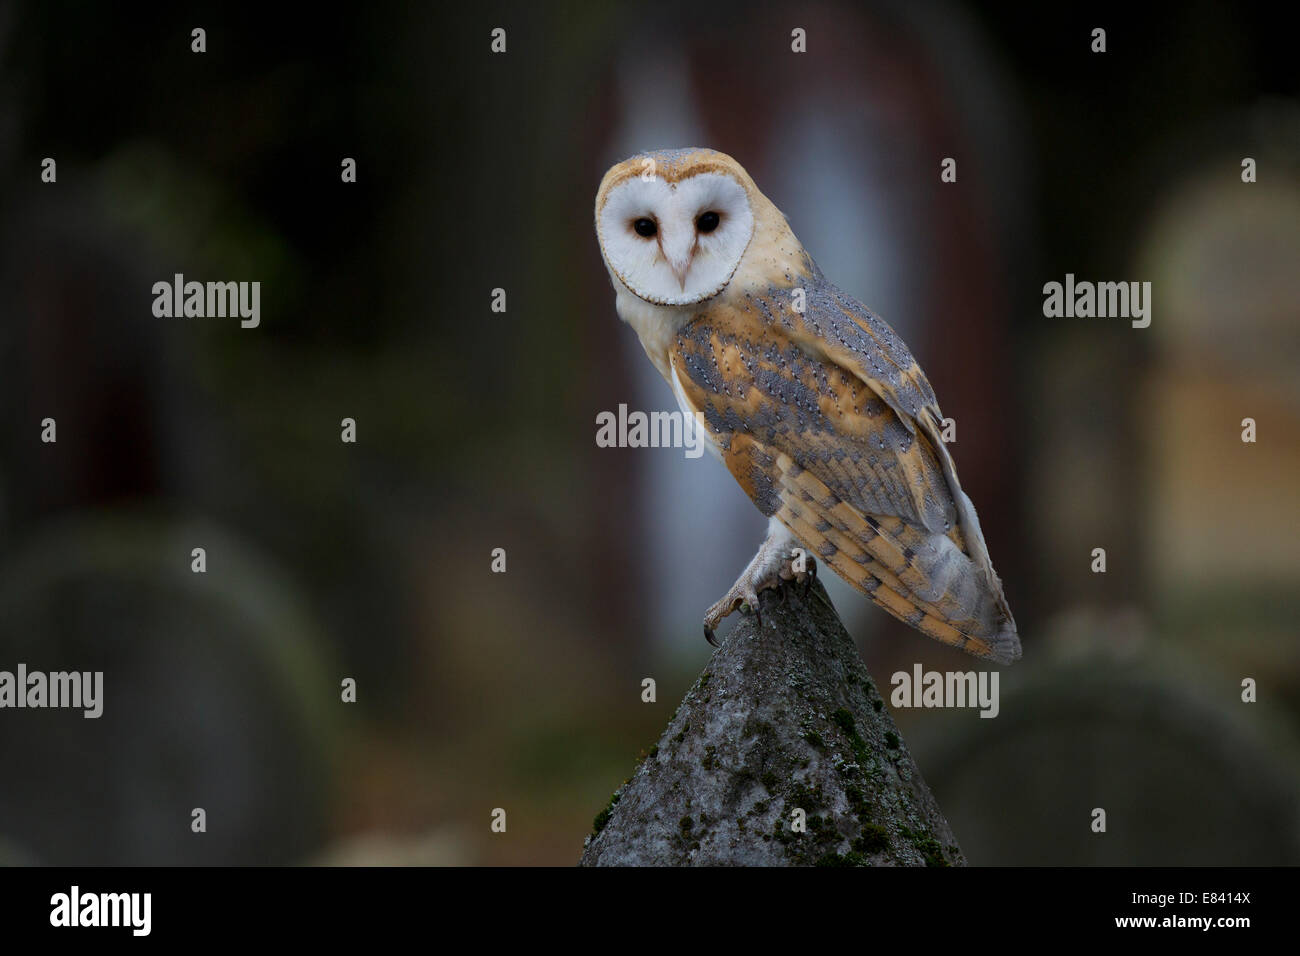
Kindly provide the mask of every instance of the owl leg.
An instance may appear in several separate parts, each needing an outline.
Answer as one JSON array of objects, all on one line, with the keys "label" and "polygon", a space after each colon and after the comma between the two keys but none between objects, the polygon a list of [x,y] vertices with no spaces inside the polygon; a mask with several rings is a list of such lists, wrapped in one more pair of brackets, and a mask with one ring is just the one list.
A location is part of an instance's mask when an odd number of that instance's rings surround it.
[{"label": "owl leg", "polygon": [[800,544],[790,531],[773,517],[769,522],[768,534],[755,556],[726,595],[708,610],[704,618],[704,631],[706,639],[714,646],[719,646],[715,636],[716,629],[723,620],[739,607],[746,606],[754,613],[760,624],[758,592],[771,588],[781,588],[787,581],[798,581],[808,587],[815,574],[815,562],[811,555],[804,555],[802,568],[796,571],[791,551]]}]

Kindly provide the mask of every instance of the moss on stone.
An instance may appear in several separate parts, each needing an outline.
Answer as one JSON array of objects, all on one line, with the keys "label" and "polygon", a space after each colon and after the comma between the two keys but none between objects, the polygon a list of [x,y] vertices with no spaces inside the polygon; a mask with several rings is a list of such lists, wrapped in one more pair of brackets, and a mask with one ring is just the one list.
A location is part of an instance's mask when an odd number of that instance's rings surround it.
[{"label": "moss on stone", "polygon": [[951,865],[943,853],[943,848],[928,830],[915,830],[905,827],[901,827],[900,832],[922,856],[928,867],[946,867]]},{"label": "moss on stone", "polygon": [[592,836],[598,835],[601,832],[608,822],[616,805],[621,797],[621,791],[615,791],[611,797],[608,803],[596,816],[593,821]]},{"label": "moss on stone", "polygon": [[856,726],[855,721],[850,711],[841,707],[832,713],[831,718],[847,735],[852,736],[856,735]]},{"label": "moss on stone", "polygon": [[874,854],[886,851],[889,847],[888,831],[883,827],[869,822],[861,822],[861,834],[852,843],[852,849],[858,852],[866,854]]}]

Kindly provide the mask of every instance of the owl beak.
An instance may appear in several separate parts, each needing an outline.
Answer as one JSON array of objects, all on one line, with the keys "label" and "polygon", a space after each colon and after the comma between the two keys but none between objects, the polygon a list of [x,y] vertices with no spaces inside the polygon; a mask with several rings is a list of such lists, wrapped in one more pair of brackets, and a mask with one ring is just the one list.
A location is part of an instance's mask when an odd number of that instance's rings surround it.
[{"label": "owl beak", "polygon": [[678,281],[682,291],[686,290],[685,289],[686,278],[690,268],[693,257],[689,255],[685,258],[680,260],[673,259],[669,262],[671,270]]},{"label": "owl beak", "polygon": [[685,291],[686,279],[696,251],[695,238],[691,233],[684,229],[674,231],[665,237],[660,247],[660,251],[678,282],[683,292]]}]

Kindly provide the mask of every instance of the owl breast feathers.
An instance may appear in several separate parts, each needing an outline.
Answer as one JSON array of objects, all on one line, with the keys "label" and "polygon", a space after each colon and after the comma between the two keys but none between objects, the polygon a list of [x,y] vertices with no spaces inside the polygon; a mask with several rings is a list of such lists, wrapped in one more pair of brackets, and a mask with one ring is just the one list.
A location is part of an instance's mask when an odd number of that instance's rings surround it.
[{"label": "owl breast feathers", "polygon": [[[622,317],[636,328],[646,349],[670,383],[684,412],[700,412],[722,461],[763,514],[780,522],[813,554],[891,614],[933,638],[986,659],[1008,664],[1020,657],[1020,641],[999,580],[992,567],[974,507],[960,486],[953,461],[940,436],[943,420],[932,388],[903,342],[885,322],[826,280],[776,209],[735,161],[718,153],[678,151],[656,166],[672,203],[696,162],[715,175],[730,162],[752,219],[752,232],[721,291],[684,304],[650,303],[620,280],[618,263],[606,256]],[[666,209],[662,221],[689,221],[711,197],[691,199],[682,215]],[[663,247],[684,246],[682,238],[664,236]],[[653,211],[664,199],[648,196],[646,209]],[[597,197],[598,234],[603,203]],[[640,208],[623,195],[627,208]]]}]

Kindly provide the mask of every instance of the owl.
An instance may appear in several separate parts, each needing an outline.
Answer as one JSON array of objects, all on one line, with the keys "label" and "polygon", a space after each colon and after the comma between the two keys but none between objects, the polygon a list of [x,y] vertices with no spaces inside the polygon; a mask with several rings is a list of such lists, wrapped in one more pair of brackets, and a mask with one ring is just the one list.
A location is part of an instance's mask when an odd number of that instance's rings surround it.
[{"label": "owl", "polygon": [[768,521],[767,538],[731,590],[705,613],[704,632],[711,644],[721,621],[741,605],[758,612],[758,592],[810,573],[814,554],[884,610],[930,637],[988,660],[1010,664],[1022,654],[1017,630],[984,540],[974,506],[960,486],[954,462],[941,437],[942,417],[933,389],[906,346],[889,325],[825,278],[779,211],[734,158],[712,150],[691,148],[638,154],[614,166],[603,176],[595,202],[595,234],[615,292],[617,314],[633,329],[688,420],[704,424],[707,449],[723,463]]}]

